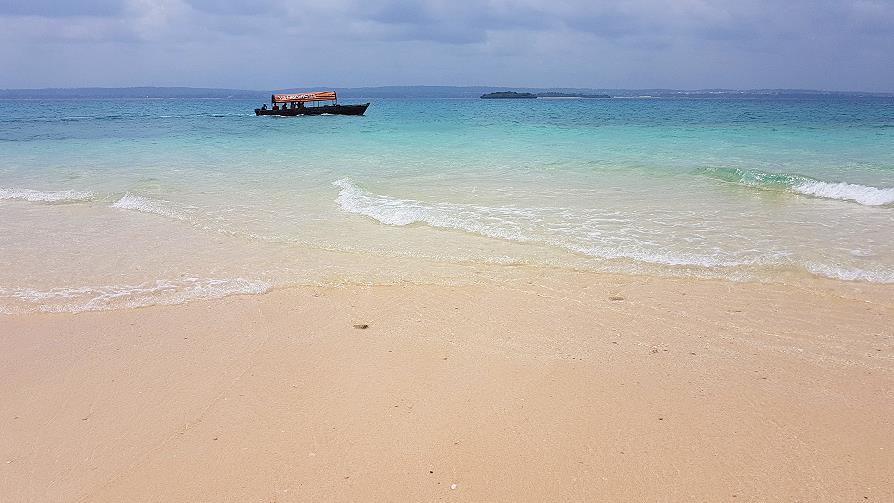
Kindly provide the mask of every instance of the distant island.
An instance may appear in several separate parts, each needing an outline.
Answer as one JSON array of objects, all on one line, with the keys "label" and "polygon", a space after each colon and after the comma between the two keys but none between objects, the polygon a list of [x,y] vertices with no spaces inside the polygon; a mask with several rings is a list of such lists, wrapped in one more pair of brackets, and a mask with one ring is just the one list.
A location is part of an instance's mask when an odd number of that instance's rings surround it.
[{"label": "distant island", "polygon": [[533,99],[539,97],[535,94],[529,93],[522,93],[511,91],[503,91],[501,92],[497,92],[487,93],[480,96],[481,99]]},{"label": "distant island", "polygon": [[508,91],[502,91],[483,94],[479,97],[482,99],[524,99],[547,98],[573,98],[600,99],[611,98],[611,95],[601,94],[588,94],[578,93],[554,92],[543,92],[535,93]]}]

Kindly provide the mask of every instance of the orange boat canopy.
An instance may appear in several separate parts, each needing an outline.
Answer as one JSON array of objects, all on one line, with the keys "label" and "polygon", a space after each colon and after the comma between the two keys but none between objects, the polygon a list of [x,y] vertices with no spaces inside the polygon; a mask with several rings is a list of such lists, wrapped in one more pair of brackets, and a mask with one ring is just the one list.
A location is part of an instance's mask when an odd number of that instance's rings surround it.
[{"label": "orange boat canopy", "polygon": [[336,100],[336,93],[333,91],[321,91],[319,92],[312,92],[292,94],[276,94],[272,95],[272,103],[304,102]]}]

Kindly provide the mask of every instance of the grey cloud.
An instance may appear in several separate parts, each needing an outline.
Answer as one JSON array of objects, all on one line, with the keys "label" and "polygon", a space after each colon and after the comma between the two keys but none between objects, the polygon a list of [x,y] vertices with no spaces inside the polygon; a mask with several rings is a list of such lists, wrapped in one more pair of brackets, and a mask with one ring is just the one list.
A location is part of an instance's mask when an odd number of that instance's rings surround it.
[{"label": "grey cloud", "polygon": [[[49,0],[0,0],[0,67],[0,85],[78,85],[81,74],[72,70],[78,61],[98,68],[95,75],[115,84],[130,78],[133,84],[150,84],[167,70],[161,62],[189,70],[195,84],[234,87],[253,79],[270,78],[270,87],[281,86],[280,79],[294,80],[285,68],[278,74],[256,73],[244,77],[241,73],[275,48],[312,62],[315,54],[327,54],[312,67],[305,66],[300,75],[318,84],[334,78],[349,79],[332,84],[355,85],[374,83],[445,83],[471,83],[536,84],[619,87],[691,86],[708,87],[803,87],[892,89],[894,72],[888,60],[894,49],[894,2],[887,0],[688,0],[629,0],[622,2],[575,0],[416,0],[334,0],[322,1],[268,0],[91,0],[56,2]],[[115,59],[105,60],[115,53],[140,55],[140,64],[125,76],[115,74]],[[37,53],[45,47],[46,68],[29,64],[22,55]],[[54,74],[50,62],[64,54],[67,59]]]},{"label": "grey cloud", "polygon": [[387,1],[377,5],[369,4],[362,6],[355,12],[368,29],[367,34],[377,39],[389,40],[430,41],[451,44],[459,44],[478,43],[486,40],[487,28],[480,20],[473,17],[460,5],[445,5],[439,2],[424,3],[420,2]]},{"label": "grey cloud", "polygon": [[365,13],[368,18],[372,20],[388,24],[430,24],[437,21],[430,5],[427,5],[421,2],[407,2],[387,1],[377,5],[369,4],[361,10],[358,10],[359,13]]},{"label": "grey cloud", "polygon": [[251,2],[243,0],[186,0],[187,4],[197,11],[203,13],[222,15],[257,16],[264,15],[274,15],[278,13],[282,13],[284,9],[280,8],[282,3],[275,0],[258,0]]},{"label": "grey cloud", "polygon": [[615,38],[636,35],[653,37],[664,33],[662,26],[654,23],[650,20],[613,10],[604,11],[573,16],[563,20],[566,25],[575,30],[591,33],[598,36],[609,38]]},{"label": "grey cloud", "polygon": [[445,44],[466,44],[481,43],[486,41],[486,32],[478,28],[439,23],[423,24],[419,23],[411,24],[387,24],[380,23],[372,25],[368,25],[364,28],[355,29],[354,34],[373,38],[380,41],[408,41],[435,42]]},{"label": "grey cloud", "polygon": [[36,0],[0,0],[0,15],[21,16],[59,17],[78,16],[116,16],[124,12],[124,2],[120,0],[94,0],[72,1]]}]

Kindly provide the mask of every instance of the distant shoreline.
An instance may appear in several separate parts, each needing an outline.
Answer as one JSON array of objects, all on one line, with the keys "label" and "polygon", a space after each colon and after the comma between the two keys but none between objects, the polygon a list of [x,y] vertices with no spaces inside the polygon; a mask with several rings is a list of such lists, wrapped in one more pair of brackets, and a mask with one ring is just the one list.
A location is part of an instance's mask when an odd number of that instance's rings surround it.
[{"label": "distant shoreline", "polygon": [[613,97],[606,94],[570,93],[550,91],[552,92],[530,93],[524,93],[512,91],[500,92],[487,93],[480,96],[481,99],[535,99],[540,98],[551,99],[609,99]]}]

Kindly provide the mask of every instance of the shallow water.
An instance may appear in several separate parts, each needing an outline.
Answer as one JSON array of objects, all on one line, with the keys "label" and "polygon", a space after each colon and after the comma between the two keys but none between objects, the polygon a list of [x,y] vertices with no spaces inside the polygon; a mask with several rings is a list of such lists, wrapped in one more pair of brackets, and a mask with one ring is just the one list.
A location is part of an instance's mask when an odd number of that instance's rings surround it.
[{"label": "shallow water", "polygon": [[374,100],[365,117],[255,117],[251,111],[258,103],[229,100],[0,101],[0,311],[101,309],[254,292],[291,284],[374,283],[401,281],[466,281],[479,267],[548,266],[605,271],[800,283],[816,278],[869,283],[894,283],[894,100],[880,98],[767,99],[755,100]]}]

